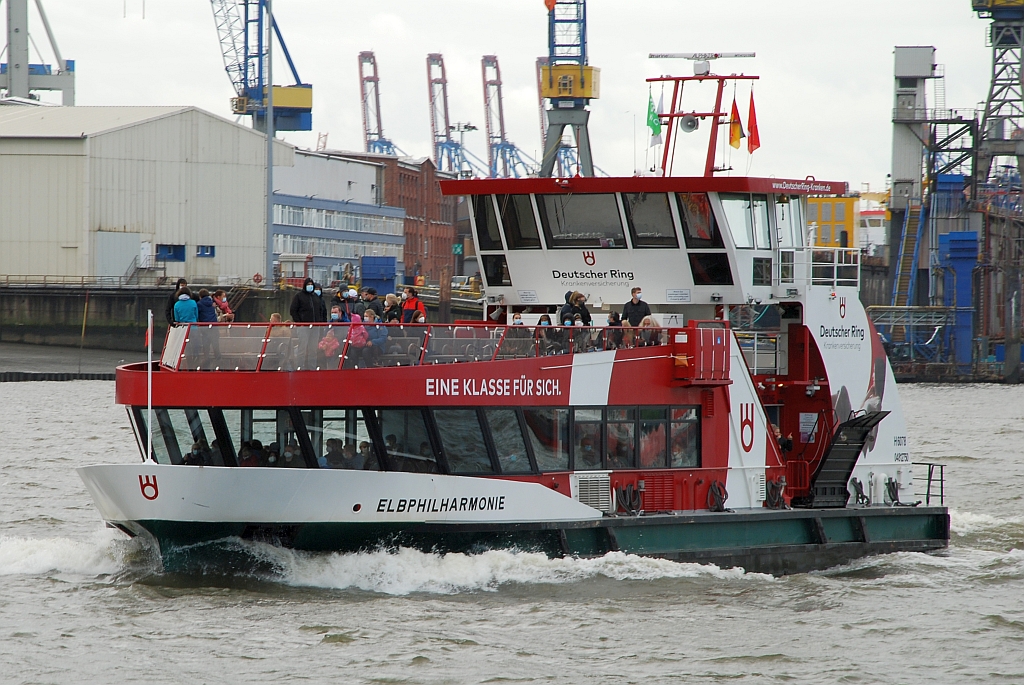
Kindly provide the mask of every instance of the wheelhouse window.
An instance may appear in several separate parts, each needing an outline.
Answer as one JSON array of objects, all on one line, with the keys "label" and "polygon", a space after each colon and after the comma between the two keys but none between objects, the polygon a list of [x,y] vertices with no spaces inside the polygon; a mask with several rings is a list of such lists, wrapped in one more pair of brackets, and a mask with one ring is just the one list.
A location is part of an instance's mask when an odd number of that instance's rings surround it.
[{"label": "wheelhouse window", "polygon": [[669,204],[669,195],[664,193],[627,193],[622,196],[627,221],[633,246],[637,248],[652,247],[679,247]]},{"label": "wheelhouse window", "polygon": [[477,232],[478,246],[481,251],[496,250],[503,250],[500,233],[491,195],[478,195],[473,197],[475,219]]},{"label": "wheelhouse window", "polygon": [[450,473],[494,473],[494,468],[489,457],[477,411],[473,409],[435,409],[433,413]]},{"label": "wheelhouse window", "polygon": [[491,287],[512,285],[512,284],[505,255],[481,255],[484,270],[483,274],[487,285]]},{"label": "wheelhouse window", "polygon": [[541,221],[549,247],[562,248],[575,247],[626,248],[624,234],[615,194],[537,195]]},{"label": "wheelhouse window", "polygon": [[690,253],[689,258],[694,285],[732,285],[733,281],[727,253]]},{"label": "wheelhouse window", "polygon": [[529,195],[498,195],[496,197],[507,243],[509,249],[539,249],[541,245],[539,233],[534,213],[532,201]]},{"label": "wheelhouse window", "polygon": [[753,264],[752,285],[770,286],[772,282],[772,260],[769,258],[760,258],[754,257]]},{"label": "wheelhouse window", "polygon": [[802,217],[802,203],[799,197],[780,195],[775,198],[775,216],[778,242],[781,247],[802,247],[804,242],[804,233]]},{"label": "wheelhouse window", "polygon": [[720,249],[724,246],[718,223],[712,210],[707,194],[701,193],[678,193],[677,197],[680,209],[680,217],[682,221],[684,239],[688,249]]},{"label": "wheelhouse window", "polygon": [[771,248],[768,214],[768,200],[767,195],[755,195],[732,193],[721,193],[720,197],[727,222],[737,248],[748,248],[767,249]]}]

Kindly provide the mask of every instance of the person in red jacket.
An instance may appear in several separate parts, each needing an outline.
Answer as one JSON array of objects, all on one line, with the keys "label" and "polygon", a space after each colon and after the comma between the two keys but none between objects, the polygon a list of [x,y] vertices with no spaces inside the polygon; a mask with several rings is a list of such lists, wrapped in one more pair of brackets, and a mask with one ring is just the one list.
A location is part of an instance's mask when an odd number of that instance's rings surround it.
[{"label": "person in red jacket", "polygon": [[402,295],[402,323],[426,323],[426,312],[425,307],[422,302],[417,296],[416,290],[411,287],[406,287]]}]

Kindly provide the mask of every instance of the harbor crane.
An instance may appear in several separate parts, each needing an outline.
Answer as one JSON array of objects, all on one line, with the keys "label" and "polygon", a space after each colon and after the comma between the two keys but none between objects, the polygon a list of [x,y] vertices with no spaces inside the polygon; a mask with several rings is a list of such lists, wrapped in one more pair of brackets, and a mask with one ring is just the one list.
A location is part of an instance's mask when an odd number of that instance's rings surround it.
[{"label": "harbor crane", "polygon": [[594,166],[591,152],[588,128],[589,112],[586,108],[590,101],[599,97],[600,70],[589,65],[587,53],[586,0],[545,0],[549,18],[549,52],[547,64],[540,64],[541,96],[547,99],[550,105],[546,112],[547,128],[544,137],[544,152],[541,162],[540,177],[550,177],[560,156],[565,128],[570,126],[576,139],[579,173],[583,176],[594,176]]},{"label": "harbor crane", "polygon": [[972,0],[972,7],[980,17],[991,19],[987,43],[992,47],[992,74],[989,91],[980,123],[980,141],[977,147],[977,162],[974,169],[976,182],[983,184],[990,180],[994,159],[1001,157],[1015,159],[1018,175],[1024,167],[1024,90],[1021,83],[1024,76],[1024,0]]},{"label": "harbor crane", "polygon": [[[447,78],[443,56],[438,53],[427,54],[427,70],[434,165],[440,171],[454,173],[463,178],[470,178],[475,176],[486,177],[485,163],[470,153],[463,145],[463,134],[477,129],[472,124],[460,122],[452,124],[449,115],[447,91]],[[458,140],[452,137],[453,132],[460,134]]]},{"label": "harbor crane", "polygon": [[273,131],[312,131],[312,85],[302,82],[276,20],[267,9],[267,0],[210,0],[221,46],[225,69],[237,95],[230,100],[233,113],[252,117],[253,128],[266,131],[267,92],[269,43],[271,32],[267,30],[267,19],[269,15],[272,32],[276,36],[294,81],[292,86],[273,86]]},{"label": "harbor crane", "polygon": [[525,156],[506,136],[503,108],[502,82],[498,58],[494,55],[484,55],[481,62],[483,82],[486,124],[486,132],[488,143],[488,159],[489,177],[496,178],[522,177],[531,175],[536,172],[524,160]]},{"label": "harbor crane", "polygon": [[374,51],[362,51],[358,56],[365,152],[394,156],[404,153],[390,140],[383,135],[382,117],[380,108],[379,77],[375,55]]},{"label": "harbor crane", "polygon": [[0,91],[5,91],[6,98],[18,98],[26,101],[39,99],[33,91],[61,91],[63,106],[73,106],[75,102],[75,60],[65,60],[62,56],[42,4],[42,0],[35,0],[35,5],[57,64],[30,63],[29,45],[30,41],[28,0],[7,0],[7,27],[5,47],[0,52],[0,58],[6,55],[7,63],[0,63]]}]

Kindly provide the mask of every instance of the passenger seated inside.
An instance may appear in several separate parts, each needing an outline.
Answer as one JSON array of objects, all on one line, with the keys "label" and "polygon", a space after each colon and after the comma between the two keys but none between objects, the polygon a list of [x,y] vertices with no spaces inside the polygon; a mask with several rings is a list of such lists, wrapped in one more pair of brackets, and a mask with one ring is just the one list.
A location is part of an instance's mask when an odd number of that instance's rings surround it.
[{"label": "passenger seated inside", "polygon": [[272,443],[265,448],[266,454],[266,462],[265,466],[272,467],[277,467],[281,465],[280,449],[277,443]]},{"label": "passenger seated inside", "polygon": [[389,455],[395,455],[402,450],[397,443],[397,436],[394,434],[388,434],[385,438],[385,444],[386,450]]},{"label": "passenger seated inside", "polygon": [[260,465],[259,462],[258,453],[254,451],[251,441],[242,441],[238,456],[238,465],[242,467],[256,467]]},{"label": "passenger seated inside", "polygon": [[202,439],[194,443],[190,452],[183,456],[183,465],[194,466],[207,466],[212,464],[212,462],[209,448],[206,445],[205,440]]},{"label": "passenger seated inside", "polygon": [[292,441],[285,448],[281,461],[279,465],[283,467],[302,468],[306,466],[299,446],[296,442]]},{"label": "passenger seated inside", "polygon": [[601,465],[600,455],[594,447],[594,440],[589,436],[585,436],[580,439],[576,456],[577,460],[576,469],[580,470],[599,469]]},{"label": "passenger seated inside", "polygon": [[361,441],[359,444],[359,456],[363,459],[363,464],[362,468],[365,470],[378,470],[377,460],[372,453],[370,443],[367,441]]},{"label": "passenger seated inside", "polygon": [[355,443],[346,443],[344,447],[342,464],[339,468],[350,470],[361,470],[363,467],[363,458],[357,453]]},{"label": "passenger seated inside", "polygon": [[344,456],[342,448],[342,441],[336,438],[332,438],[327,440],[326,444],[328,451],[325,456],[327,468],[341,468],[344,460]]}]

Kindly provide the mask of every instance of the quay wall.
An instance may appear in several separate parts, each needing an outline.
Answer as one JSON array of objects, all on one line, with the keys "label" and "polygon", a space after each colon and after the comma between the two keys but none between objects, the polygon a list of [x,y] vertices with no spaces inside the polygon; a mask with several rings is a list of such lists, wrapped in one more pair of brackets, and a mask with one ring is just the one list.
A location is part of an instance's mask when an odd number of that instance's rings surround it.
[{"label": "quay wall", "polygon": [[[47,285],[43,286],[0,286],[0,342],[8,342],[130,351],[145,350],[146,309],[153,309],[155,326],[154,349],[160,351],[166,332],[165,307],[172,289],[152,287],[88,288],[79,286]],[[289,319],[288,312],[295,290],[265,290],[251,289],[236,308],[236,322],[267,322],[273,312],[281,313],[283,319]],[[481,306],[475,303],[464,303],[453,308],[458,318],[481,319]],[[438,321],[436,298],[424,298],[430,322]],[[85,322],[84,343],[82,338],[83,318]],[[86,319],[86,297],[88,293],[88,315]],[[232,293],[231,302],[239,295]]]},{"label": "quay wall", "polygon": [[[155,329],[154,349],[160,350],[167,328],[164,312],[171,289],[149,287],[92,289],[62,286],[0,287],[0,342],[10,342],[77,347],[81,344],[90,349],[135,350],[145,349],[146,309],[153,309]],[[242,303],[237,313],[239,321],[267,321],[271,312],[281,312],[286,319],[292,293],[284,291],[253,291]],[[85,322],[84,344],[82,339],[83,318]],[[88,316],[85,306],[88,292]]]}]

